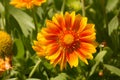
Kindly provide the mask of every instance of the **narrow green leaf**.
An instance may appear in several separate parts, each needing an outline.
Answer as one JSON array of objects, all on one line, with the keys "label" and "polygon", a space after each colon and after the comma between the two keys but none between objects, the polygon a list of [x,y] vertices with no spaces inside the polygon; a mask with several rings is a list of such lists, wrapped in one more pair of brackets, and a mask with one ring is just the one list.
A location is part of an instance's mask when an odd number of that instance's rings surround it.
[{"label": "narrow green leaf", "polygon": [[119,22],[117,16],[115,16],[110,22],[108,25],[108,34],[111,35],[113,31],[117,29],[119,24]]},{"label": "narrow green leaf", "polygon": [[0,29],[4,29],[5,23],[5,16],[4,15],[5,9],[2,3],[0,1]]},{"label": "narrow green leaf", "polygon": [[120,76],[120,69],[114,66],[108,65],[109,64],[104,64],[104,68],[105,67],[113,73],[119,76]]},{"label": "narrow green leaf", "polygon": [[54,14],[54,11],[52,7],[50,10],[49,8],[48,14],[51,19]]},{"label": "narrow green leaf", "polygon": [[98,62],[102,61],[100,60],[103,59],[103,58],[107,52],[108,51],[104,50],[100,52],[99,52],[97,56],[95,57],[95,61]]},{"label": "narrow green leaf", "polygon": [[93,67],[91,69],[89,76],[91,76],[94,72],[97,66],[103,58],[107,52],[106,50],[99,52],[95,58],[96,64],[95,62],[95,66],[94,64]]},{"label": "narrow green leaf", "polygon": [[108,0],[107,3],[106,8],[107,12],[109,12],[113,10],[116,6],[119,1],[120,0]]},{"label": "narrow green leaf", "polygon": [[64,73],[60,73],[57,77],[49,79],[52,80],[67,80],[68,75]]},{"label": "narrow green leaf", "polygon": [[27,37],[30,33],[30,31],[31,33],[34,28],[34,25],[32,21],[34,20],[27,14],[21,10],[11,7],[9,9],[10,14],[14,17],[20,26],[22,31],[23,31],[23,34]]},{"label": "narrow green leaf", "polygon": [[42,16],[44,13],[42,8],[40,7],[37,8],[37,13],[41,20],[43,19],[43,16]]},{"label": "narrow green leaf", "polygon": [[4,7],[0,1],[0,13],[3,13],[5,11]]},{"label": "narrow green leaf", "polygon": [[107,62],[111,57],[113,53],[113,50],[109,47],[104,47],[104,50],[108,51],[107,52],[105,56],[104,57],[104,62]]},{"label": "narrow green leaf", "polygon": [[25,50],[24,52],[24,47],[22,41],[19,39],[15,39],[15,44],[17,48],[17,53],[16,58],[23,58],[24,54]]},{"label": "narrow green leaf", "polygon": [[11,78],[9,79],[5,79],[8,80],[19,80],[16,78]]},{"label": "narrow green leaf", "polygon": [[42,79],[31,78],[29,78],[27,79],[25,80],[40,80]]}]

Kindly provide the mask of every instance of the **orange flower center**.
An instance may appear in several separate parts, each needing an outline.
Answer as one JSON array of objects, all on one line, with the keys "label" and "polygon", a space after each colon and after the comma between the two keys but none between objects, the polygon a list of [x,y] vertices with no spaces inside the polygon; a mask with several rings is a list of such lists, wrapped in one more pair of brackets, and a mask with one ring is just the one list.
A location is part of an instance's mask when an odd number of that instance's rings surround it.
[{"label": "orange flower center", "polygon": [[74,42],[74,36],[71,34],[66,34],[63,39],[65,44],[70,44]]}]

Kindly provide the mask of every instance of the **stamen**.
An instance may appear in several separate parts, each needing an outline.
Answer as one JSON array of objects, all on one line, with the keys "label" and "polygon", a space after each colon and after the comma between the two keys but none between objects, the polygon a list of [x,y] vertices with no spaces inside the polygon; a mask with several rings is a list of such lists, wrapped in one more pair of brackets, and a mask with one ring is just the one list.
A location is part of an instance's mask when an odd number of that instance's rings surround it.
[{"label": "stamen", "polygon": [[71,34],[66,34],[63,39],[65,44],[70,44],[74,42],[74,36]]}]

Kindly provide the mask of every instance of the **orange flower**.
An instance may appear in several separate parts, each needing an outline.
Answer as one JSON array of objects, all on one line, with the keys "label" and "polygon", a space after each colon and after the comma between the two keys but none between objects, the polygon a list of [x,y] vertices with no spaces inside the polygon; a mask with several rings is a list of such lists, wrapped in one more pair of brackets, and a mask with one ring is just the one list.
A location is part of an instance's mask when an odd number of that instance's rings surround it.
[{"label": "orange flower", "polygon": [[28,9],[32,8],[34,6],[39,6],[43,3],[47,1],[45,0],[13,0],[9,3],[15,6],[17,8],[22,8],[26,7]]},{"label": "orange flower", "polygon": [[11,69],[12,67],[11,66],[11,62],[10,64],[11,60],[9,57],[5,57],[5,59],[0,58],[0,75],[5,71]]},{"label": "orange flower", "polygon": [[47,1],[45,0],[34,0],[34,5],[39,6],[43,3]]},{"label": "orange flower", "polygon": [[57,14],[51,19],[53,20],[47,20],[46,23],[46,28],[44,28],[38,33],[37,38],[38,41],[35,41],[34,44],[33,49],[37,52],[39,56],[44,55],[46,59],[50,60],[50,63],[56,66],[56,64],[60,64],[60,69],[63,70],[61,69],[65,68],[67,61],[71,67],[77,67],[78,65],[78,61],[79,59],[87,64],[88,64],[87,59],[93,59],[93,58],[92,54],[96,52],[96,48],[95,41],[96,37],[94,36],[96,35],[95,31],[94,24],[87,24],[87,19],[86,17],[82,17],[80,14],[76,15],[75,16],[75,12],[70,13],[66,12],[65,15],[61,14]]}]

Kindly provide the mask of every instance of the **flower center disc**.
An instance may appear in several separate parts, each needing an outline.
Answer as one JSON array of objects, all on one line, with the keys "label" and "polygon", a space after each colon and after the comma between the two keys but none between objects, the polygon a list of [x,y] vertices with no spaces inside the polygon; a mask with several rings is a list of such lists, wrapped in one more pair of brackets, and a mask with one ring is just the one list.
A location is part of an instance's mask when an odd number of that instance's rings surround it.
[{"label": "flower center disc", "polygon": [[71,34],[66,34],[63,39],[65,44],[70,44],[74,42],[74,36]]}]

